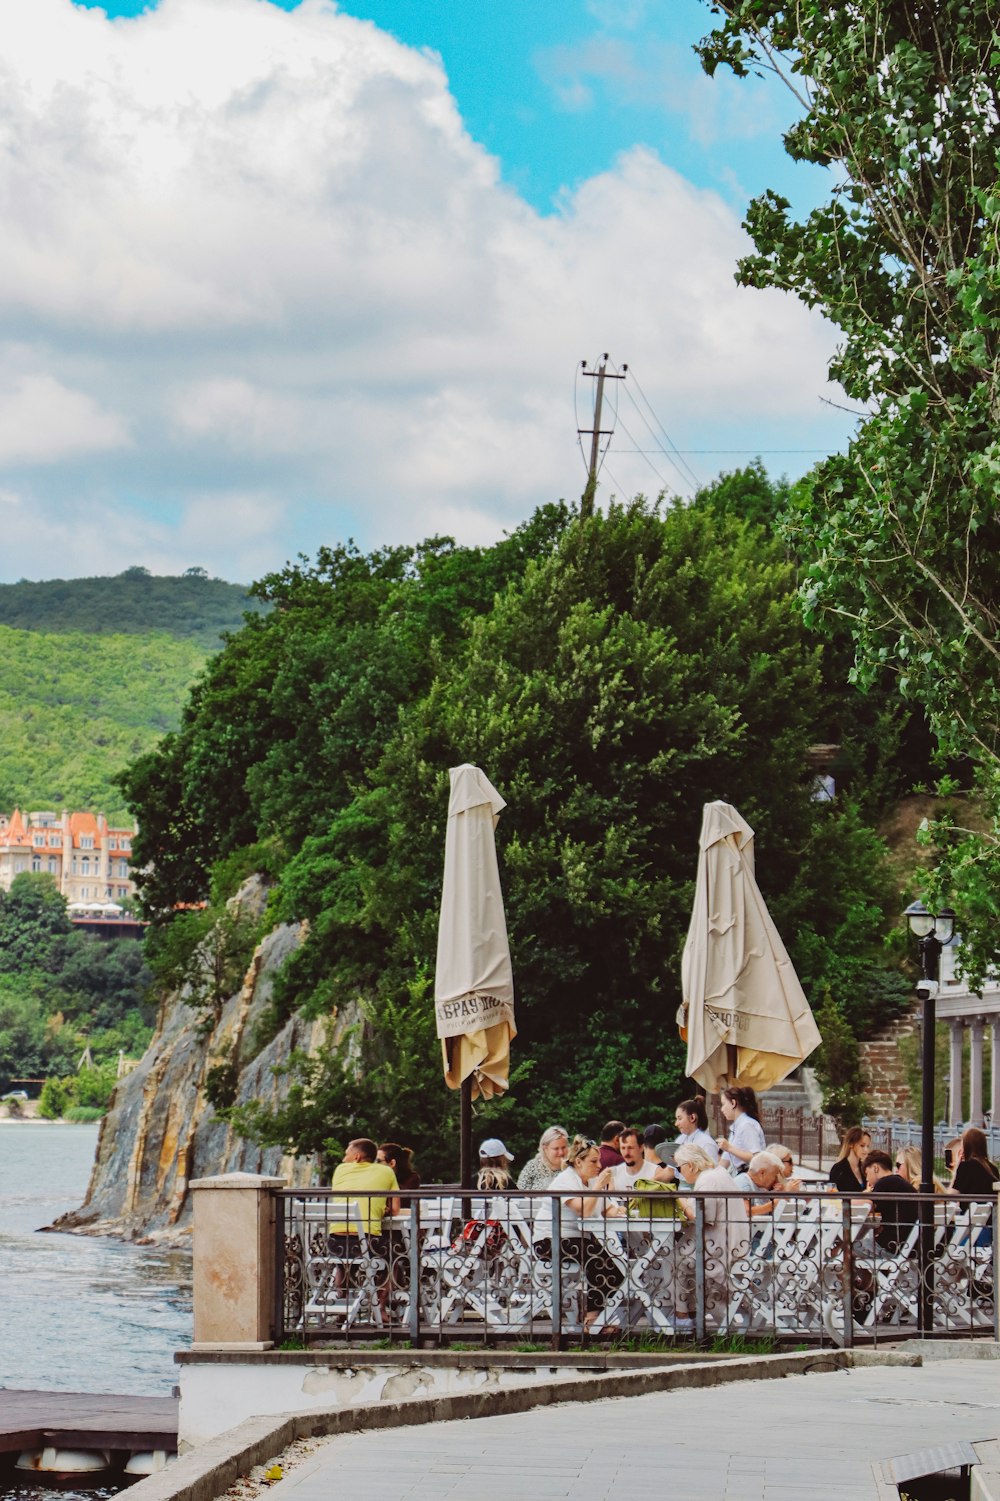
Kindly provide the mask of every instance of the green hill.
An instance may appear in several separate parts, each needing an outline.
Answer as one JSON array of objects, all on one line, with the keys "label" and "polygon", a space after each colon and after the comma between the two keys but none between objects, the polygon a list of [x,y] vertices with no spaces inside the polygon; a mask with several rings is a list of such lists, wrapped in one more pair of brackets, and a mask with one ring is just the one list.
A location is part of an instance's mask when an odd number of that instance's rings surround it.
[{"label": "green hill", "polygon": [[95,577],[65,580],[61,579],[0,585],[0,624],[22,630],[59,634],[77,632],[103,636],[167,634],[178,639],[196,642],[206,654],[220,648],[222,633],[240,628],[245,610],[258,611],[262,605],[248,596],[244,586],[210,578],[203,569],[190,569],[180,576],[155,575],[135,566],[114,577]]},{"label": "green hill", "polygon": [[113,785],[113,777],[136,755],[151,748],[166,731],[176,726],[190,686],[209,654],[197,640],[177,639],[165,633],[129,634],[49,633],[0,625],[0,810],[81,808],[114,815],[124,813],[123,797]]}]

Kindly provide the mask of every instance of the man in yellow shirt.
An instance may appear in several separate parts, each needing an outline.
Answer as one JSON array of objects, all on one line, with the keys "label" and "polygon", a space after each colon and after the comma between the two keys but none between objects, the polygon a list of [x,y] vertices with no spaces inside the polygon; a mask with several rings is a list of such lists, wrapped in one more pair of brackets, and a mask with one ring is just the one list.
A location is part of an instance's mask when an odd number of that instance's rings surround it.
[{"label": "man in yellow shirt", "polygon": [[[377,1162],[377,1145],[366,1137],[350,1141],[342,1161],[334,1171],[331,1182],[331,1190],[345,1190],[347,1197],[330,1200],[331,1213],[346,1216],[347,1206],[350,1201],[357,1202],[362,1225],[369,1237],[380,1236],[388,1196],[398,1193],[398,1186],[394,1170],[386,1164]],[[353,1234],[345,1217],[329,1223],[330,1236],[344,1237]]]}]

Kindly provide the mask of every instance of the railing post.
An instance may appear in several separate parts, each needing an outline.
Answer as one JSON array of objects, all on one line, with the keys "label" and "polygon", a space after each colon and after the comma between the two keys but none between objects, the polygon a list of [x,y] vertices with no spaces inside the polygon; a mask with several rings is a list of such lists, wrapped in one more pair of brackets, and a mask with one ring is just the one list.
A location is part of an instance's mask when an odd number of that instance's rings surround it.
[{"label": "railing post", "polygon": [[275,1190],[287,1187],[284,1179],[239,1173],[192,1181],[193,1205],[193,1315],[195,1347],[206,1344],[269,1349],[281,1324],[275,1322],[277,1266],[276,1247]]},{"label": "railing post", "polygon": [[274,1234],[273,1239],[274,1251],[272,1328],[274,1341],[279,1344],[284,1340],[286,1334],[285,1325],[285,1202],[280,1192],[273,1195],[274,1215]]},{"label": "railing post", "polygon": [[[844,1322],[844,1347],[849,1348],[853,1347],[854,1341],[853,1297],[853,1230],[852,1199],[845,1195],[842,1202],[842,1219],[843,1277],[842,1302]],[[822,1273],[819,1285],[822,1289]]]},{"label": "railing post", "polygon": [[414,1346],[418,1344],[420,1333],[420,1320],[421,1282],[420,1273],[421,1251],[419,1239],[419,1199],[415,1197],[410,1200],[409,1213],[409,1281],[410,1285],[408,1315],[410,1338]]},{"label": "railing post", "polygon": [[695,1326],[696,1340],[700,1343],[705,1340],[706,1330],[706,1298],[704,1197],[695,1195]]},{"label": "railing post", "polygon": [[553,1194],[551,1201],[551,1228],[552,1290],[551,1296],[552,1348],[557,1351],[563,1349],[561,1239],[561,1198]]}]

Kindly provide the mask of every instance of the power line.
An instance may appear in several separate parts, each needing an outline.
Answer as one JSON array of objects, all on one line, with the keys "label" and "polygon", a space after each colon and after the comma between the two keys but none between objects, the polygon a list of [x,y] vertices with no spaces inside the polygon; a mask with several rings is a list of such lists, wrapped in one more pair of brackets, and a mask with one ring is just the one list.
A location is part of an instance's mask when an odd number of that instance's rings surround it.
[{"label": "power line", "polygon": [[[675,454],[680,455],[680,451],[654,410],[640,382],[633,372],[633,381],[649,412],[670,448]],[[690,465],[683,464],[695,489],[700,488],[703,482]],[[655,440],[656,435],[650,430]]]},{"label": "power line", "polygon": [[[646,463],[659,480],[662,487],[665,490],[669,488],[669,483],[649,457],[645,451],[637,447],[631,450],[644,458]],[[623,417],[619,416],[619,423],[625,433],[635,442],[635,437],[628,427]],[[685,484],[689,483],[688,482],[685,475],[678,469]],[[656,452],[662,452],[662,450],[653,450]],[[664,456],[669,458],[669,454]]]},{"label": "power line", "polygon": [[[832,452],[828,447],[804,448],[764,449],[754,446],[744,448],[730,449],[674,450],[678,455],[737,455],[750,453],[758,455],[828,453]],[[648,452],[663,454],[664,450],[660,447],[650,450],[637,448],[631,449],[619,447],[618,452],[643,454]]]}]

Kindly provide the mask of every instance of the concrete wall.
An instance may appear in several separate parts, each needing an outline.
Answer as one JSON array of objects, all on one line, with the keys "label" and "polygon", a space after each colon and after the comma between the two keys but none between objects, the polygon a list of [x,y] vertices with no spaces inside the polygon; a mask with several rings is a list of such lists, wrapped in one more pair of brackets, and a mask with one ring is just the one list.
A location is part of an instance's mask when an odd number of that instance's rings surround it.
[{"label": "concrete wall", "polygon": [[565,1363],[518,1362],[514,1356],[508,1366],[497,1351],[479,1356],[459,1353],[446,1360],[373,1352],[371,1358],[358,1351],[346,1355],[270,1353],[252,1354],[242,1361],[235,1357],[213,1358],[212,1352],[182,1354],[180,1360],[179,1453],[185,1453],[252,1417],[304,1412],[310,1409],[362,1408],[417,1397],[436,1397],[561,1383],[590,1373],[594,1364],[584,1358],[578,1366]]}]

